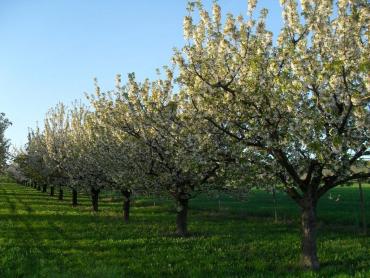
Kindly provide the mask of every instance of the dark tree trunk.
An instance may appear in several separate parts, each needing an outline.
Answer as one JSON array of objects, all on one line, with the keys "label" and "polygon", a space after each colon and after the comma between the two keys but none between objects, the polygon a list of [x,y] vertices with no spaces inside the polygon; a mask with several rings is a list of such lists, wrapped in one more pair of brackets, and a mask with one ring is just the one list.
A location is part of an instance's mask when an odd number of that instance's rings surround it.
[{"label": "dark tree trunk", "polygon": [[58,198],[59,200],[63,200],[64,196],[64,193],[62,187],[59,188],[59,193]]},{"label": "dark tree trunk", "polygon": [[92,207],[93,211],[96,212],[98,211],[98,206],[99,196],[100,190],[98,189],[93,189],[95,188],[91,189],[91,193]]},{"label": "dark tree trunk", "polygon": [[274,206],[274,223],[277,223],[278,221],[277,206],[276,191],[275,185],[274,184],[272,191]]},{"label": "dark tree trunk", "polygon": [[54,196],[54,186],[51,186],[50,189],[50,196]]},{"label": "dark tree trunk", "polygon": [[77,191],[76,189],[72,189],[72,206],[74,206],[74,207],[78,205],[77,198]]},{"label": "dark tree trunk", "polygon": [[130,207],[130,203],[131,191],[129,190],[121,190],[121,192],[123,196],[123,211],[124,221],[127,222],[129,221]]},{"label": "dark tree trunk", "polygon": [[363,192],[362,183],[360,180],[358,183],[359,184],[360,202],[361,220],[362,227],[362,231],[364,235],[367,235],[367,225],[366,221],[365,204],[364,196]]},{"label": "dark tree trunk", "polygon": [[177,200],[178,202],[177,220],[176,221],[177,227],[177,231],[176,231],[179,236],[183,237],[188,235],[187,224],[188,204],[189,199],[181,199],[181,198]]},{"label": "dark tree trunk", "polygon": [[308,268],[312,270],[319,270],[319,263],[317,255],[316,234],[316,201],[314,201],[310,198],[303,200],[302,201],[302,213],[301,217],[302,231],[302,263],[303,267]]},{"label": "dark tree trunk", "polygon": [[47,191],[47,186],[45,185],[43,185],[42,190],[43,193],[46,193]]}]

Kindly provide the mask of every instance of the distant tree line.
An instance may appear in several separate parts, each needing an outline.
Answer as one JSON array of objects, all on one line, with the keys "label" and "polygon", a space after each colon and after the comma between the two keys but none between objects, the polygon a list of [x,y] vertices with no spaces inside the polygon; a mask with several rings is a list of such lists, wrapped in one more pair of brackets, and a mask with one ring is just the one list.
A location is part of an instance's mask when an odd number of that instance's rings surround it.
[{"label": "distant tree line", "polygon": [[6,117],[4,113],[0,113],[0,174],[3,173],[6,168],[8,156],[9,154],[9,144],[10,144],[8,139],[6,139],[5,134],[6,129],[11,125],[11,123]]}]

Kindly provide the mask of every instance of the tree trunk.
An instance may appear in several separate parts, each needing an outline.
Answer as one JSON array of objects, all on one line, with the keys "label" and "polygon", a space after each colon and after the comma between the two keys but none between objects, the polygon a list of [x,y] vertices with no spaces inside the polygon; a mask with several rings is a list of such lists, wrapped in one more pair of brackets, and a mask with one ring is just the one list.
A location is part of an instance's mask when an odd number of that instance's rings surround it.
[{"label": "tree trunk", "polygon": [[124,221],[127,222],[129,221],[130,207],[130,203],[131,191],[129,190],[121,190],[121,192],[123,196],[123,207]]},{"label": "tree trunk", "polygon": [[366,221],[365,204],[363,190],[362,186],[362,182],[360,181],[357,183],[359,184],[360,202],[361,219],[362,231],[364,235],[367,235],[367,225]]},{"label": "tree trunk", "polygon": [[100,190],[98,189],[93,189],[95,188],[91,189],[91,193],[92,207],[93,211],[96,212],[98,211],[98,206],[99,196]]},{"label": "tree trunk", "polygon": [[187,228],[187,224],[188,204],[189,199],[180,199],[182,198],[178,199],[178,203],[177,218],[176,222],[177,226],[177,234],[182,237],[187,236],[188,234]]},{"label": "tree trunk", "polygon": [[59,193],[58,198],[59,200],[63,200],[64,194],[62,187],[59,188]]},{"label": "tree trunk", "polygon": [[275,185],[274,184],[272,191],[274,206],[274,223],[277,223],[278,221],[277,206],[276,191]]},{"label": "tree trunk", "polygon": [[46,193],[47,191],[47,186],[45,185],[43,185],[42,190],[43,193]]},{"label": "tree trunk", "polygon": [[50,189],[50,196],[54,196],[54,186],[51,186]]},{"label": "tree trunk", "polygon": [[76,189],[72,189],[72,206],[74,206],[74,207],[78,205],[77,200],[77,191]]},{"label": "tree trunk", "polygon": [[307,200],[303,200],[301,224],[302,224],[302,263],[303,267],[308,268],[312,270],[319,270],[319,263],[317,255],[316,234],[316,202],[310,198]]}]

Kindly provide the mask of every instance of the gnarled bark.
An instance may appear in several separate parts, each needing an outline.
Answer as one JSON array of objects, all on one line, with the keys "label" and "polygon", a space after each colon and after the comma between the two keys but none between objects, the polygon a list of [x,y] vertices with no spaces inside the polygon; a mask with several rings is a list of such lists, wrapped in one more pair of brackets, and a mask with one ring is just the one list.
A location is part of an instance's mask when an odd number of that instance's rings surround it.
[{"label": "gnarled bark", "polygon": [[302,263],[303,267],[308,268],[312,270],[318,270],[320,266],[317,255],[316,230],[316,201],[310,198],[302,200],[302,215],[301,213],[302,240],[301,244],[302,250]]}]

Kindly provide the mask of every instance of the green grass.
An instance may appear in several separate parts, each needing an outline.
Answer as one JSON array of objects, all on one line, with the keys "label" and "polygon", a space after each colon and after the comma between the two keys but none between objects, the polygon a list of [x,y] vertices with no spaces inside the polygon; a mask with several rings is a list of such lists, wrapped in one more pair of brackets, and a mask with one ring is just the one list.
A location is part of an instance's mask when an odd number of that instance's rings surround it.
[{"label": "green grass", "polygon": [[[241,202],[225,197],[220,200],[202,197],[192,201],[189,219],[189,229],[193,234],[187,238],[177,238],[174,233],[175,212],[172,203],[167,200],[155,200],[145,199],[135,200],[130,223],[125,225],[122,220],[120,202],[112,202],[109,197],[102,198],[99,214],[91,213],[88,197],[82,198],[82,204],[77,208],[71,208],[69,194],[63,202],[33,189],[10,183],[3,182],[0,187],[0,277],[180,277],[370,277],[370,239],[359,234],[358,189],[354,187],[338,188],[332,191],[333,201],[324,196],[318,208],[319,222],[318,242],[319,254],[322,267],[318,273],[306,272],[302,271],[299,266],[300,243],[299,239],[299,210],[283,193],[277,194],[279,222],[275,224],[272,220],[273,204],[270,194],[260,191],[253,192],[248,202]],[[370,223],[370,186],[364,188],[367,202],[367,223]],[[338,194],[342,195],[339,201],[335,201]]]}]

